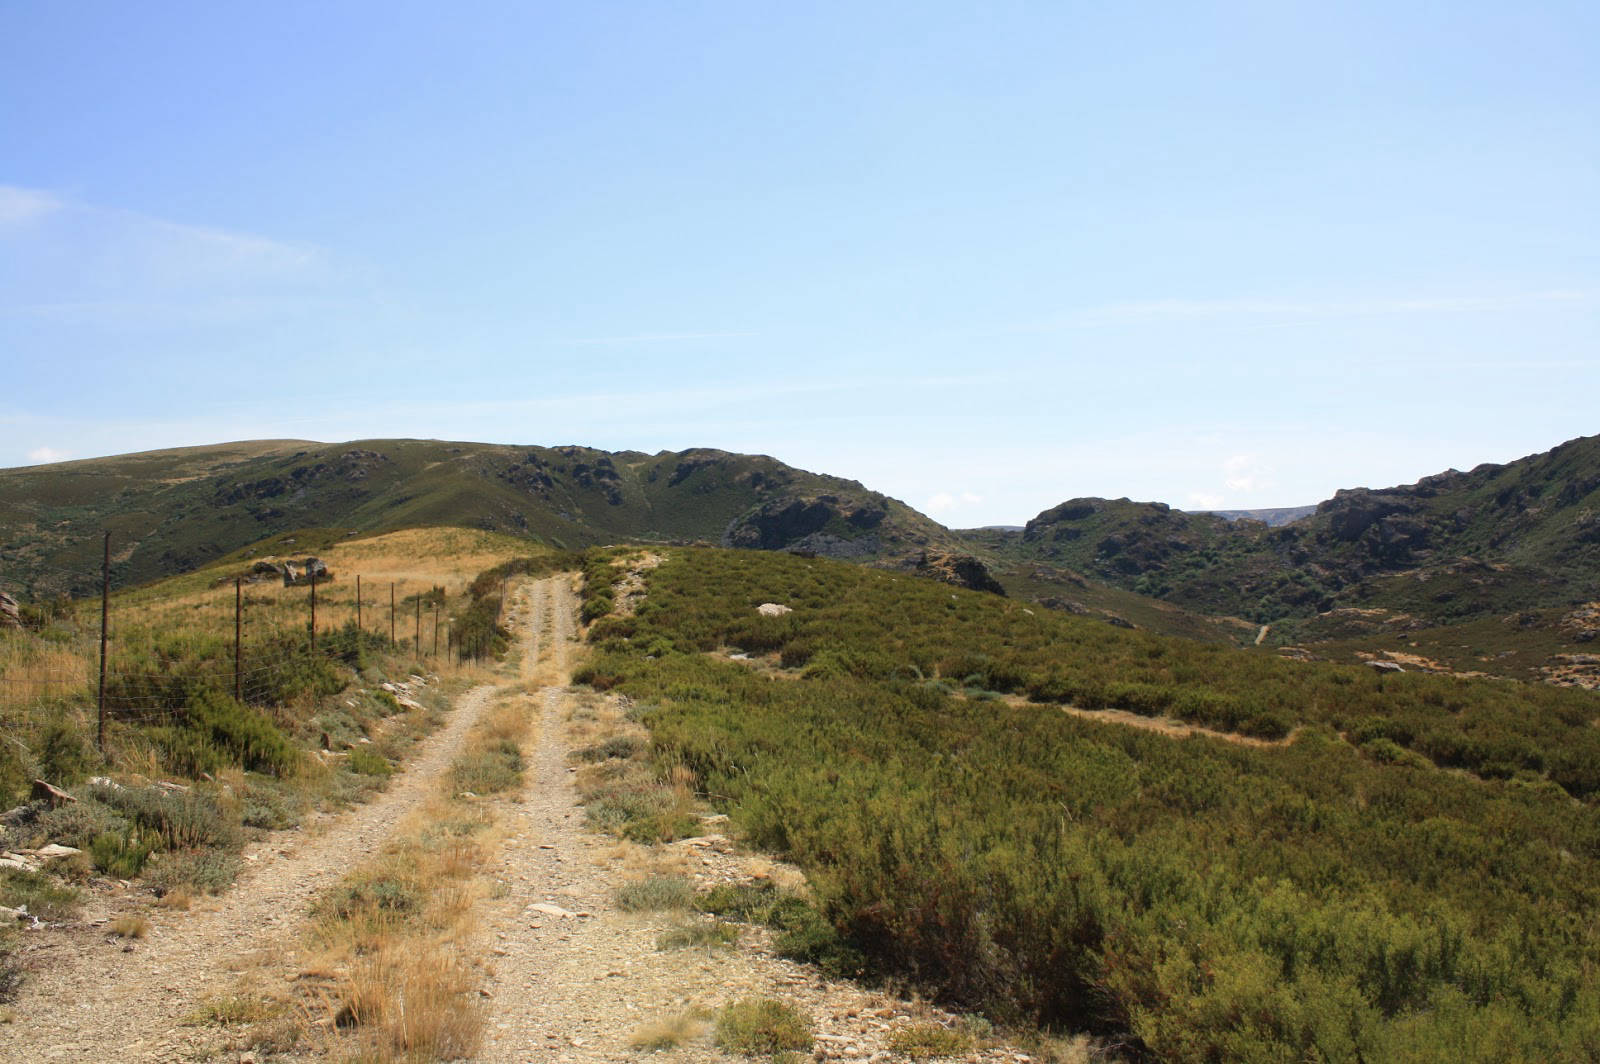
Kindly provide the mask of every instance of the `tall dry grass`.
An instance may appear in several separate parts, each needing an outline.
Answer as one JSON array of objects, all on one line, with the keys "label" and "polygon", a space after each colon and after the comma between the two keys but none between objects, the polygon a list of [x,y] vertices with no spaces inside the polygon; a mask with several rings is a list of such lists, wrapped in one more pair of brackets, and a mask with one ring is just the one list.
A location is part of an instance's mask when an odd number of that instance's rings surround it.
[{"label": "tall dry grass", "polygon": [[86,650],[77,646],[49,643],[26,632],[0,631],[0,708],[24,707],[37,702],[57,699],[88,691],[94,675],[94,660]]}]

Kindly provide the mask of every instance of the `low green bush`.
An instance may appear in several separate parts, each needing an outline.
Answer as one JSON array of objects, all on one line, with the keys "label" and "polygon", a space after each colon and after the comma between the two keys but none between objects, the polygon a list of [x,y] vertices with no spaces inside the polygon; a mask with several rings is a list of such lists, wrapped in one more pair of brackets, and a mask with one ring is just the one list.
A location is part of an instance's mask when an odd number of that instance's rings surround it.
[{"label": "low green bush", "polygon": [[160,853],[154,858],[144,875],[145,884],[159,897],[178,889],[188,889],[214,895],[224,892],[237,877],[242,868],[242,862],[236,854],[213,849]]},{"label": "low green bush", "polygon": [[131,879],[140,875],[150,857],[160,845],[160,838],[154,835],[141,833],[137,828],[130,827],[119,833],[107,832],[99,835],[90,842],[89,851],[95,867],[113,878]]},{"label": "low green bush", "polygon": [[775,999],[746,998],[729,1003],[716,1015],[715,1042],[720,1049],[751,1056],[773,1054],[787,1050],[809,1050],[815,1041],[809,1020],[797,1008]]},{"label": "low green bush", "polygon": [[331,892],[316,908],[319,913],[343,920],[351,920],[377,914],[407,917],[420,912],[425,901],[418,885],[410,880],[391,875],[378,875],[343,884]]},{"label": "low green bush", "polygon": [[470,792],[481,795],[499,793],[513,789],[521,783],[524,764],[519,746],[512,740],[502,738],[489,747],[461,755],[451,766],[452,787],[457,792]]},{"label": "low green bush", "polygon": [[350,772],[363,776],[385,778],[394,773],[394,766],[380,754],[364,746],[357,745],[349,750],[346,761],[346,766]]},{"label": "low green bush", "polygon": [[42,872],[18,869],[0,869],[0,906],[15,908],[24,905],[29,914],[48,922],[58,922],[70,919],[78,913],[82,900],[81,892]]},{"label": "low green bush", "polygon": [[137,827],[155,832],[166,849],[187,849],[211,846],[227,849],[236,849],[240,839],[236,825],[226,816],[213,797],[201,790],[173,791],[159,787],[131,787],[99,786],[91,790],[94,799]]},{"label": "low green bush", "polygon": [[626,912],[672,911],[690,908],[695,899],[694,881],[688,877],[676,875],[653,875],[624,883],[616,889],[614,896],[618,908]]},{"label": "low green bush", "polygon": [[736,944],[739,936],[738,925],[716,920],[696,920],[691,922],[681,923],[662,932],[657,939],[656,948],[663,951],[694,948],[712,950],[731,947]]}]

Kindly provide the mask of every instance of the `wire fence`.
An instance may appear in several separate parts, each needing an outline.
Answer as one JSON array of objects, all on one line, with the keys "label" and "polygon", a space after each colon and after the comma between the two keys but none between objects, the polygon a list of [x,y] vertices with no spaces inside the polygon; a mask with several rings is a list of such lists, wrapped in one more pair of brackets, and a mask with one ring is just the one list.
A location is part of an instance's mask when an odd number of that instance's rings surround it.
[{"label": "wire fence", "polygon": [[[445,589],[435,586],[400,595],[401,581],[364,585],[360,575],[342,581],[312,565],[310,580],[285,578],[281,587],[257,574],[243,574],[165,599],[152,598],[137,588],[110,593],[110,537],[107,533],[99,582],[102,600],[58,600],[28,609],[26,619],[36,638],[0,641],[0,705],[19,706],[72,703],[96,713],[102,744],[105,720],[150,724],[170,721],[197,689],[213,688],[258,706],[282,705],[304,693],[332,695],[343,689],[348,675],[340,665],[360,668],[369,655],[411,653],[415,667],[432,668],[444,657],[479,657],[478,647],[457,647],[455,619],[447,615]],[[83,587],[84,572],[56,571]]]}]

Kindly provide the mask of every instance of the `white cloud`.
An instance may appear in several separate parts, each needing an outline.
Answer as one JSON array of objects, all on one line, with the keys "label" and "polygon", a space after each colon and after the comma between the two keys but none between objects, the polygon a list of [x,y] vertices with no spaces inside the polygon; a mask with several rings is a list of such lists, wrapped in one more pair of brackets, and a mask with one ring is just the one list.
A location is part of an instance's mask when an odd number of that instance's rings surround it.
[{"label": "white cloud", "polygon": [[1197,510],[1215,510],[1223,508],[1224,498],[1217,494],[1196,491],[1189,493],[1188,499],[1191,504],[1191,508]]},{"label": "white cloud", "polygon": [[982,496],[969,490],[964,490],[959,492],[938,491],[929,498],[924,509],[926,513],[936,514],[962,510],[981,504],[983,500]]},{"label": "white cloud", "polygon": [[63,461],[71,457],[71,452],[47,446],[41,446],[27,451],[27,459],[37,464],[45,464]]},{"label": "white cloud", "polygon": [[1236,454],[1226,459],[1223,464],[1224,484],[1232,492],[1252,493],[1270,489],[1273,485],[1271,478],[1273,471],[1271,467],[1264,464],[1253,454]]},{"label": "white cloud", "polygon": [[61,208],[62,202],[52,194],[43,191],[0,185],[0,226],[17,225],[45,216]]}]

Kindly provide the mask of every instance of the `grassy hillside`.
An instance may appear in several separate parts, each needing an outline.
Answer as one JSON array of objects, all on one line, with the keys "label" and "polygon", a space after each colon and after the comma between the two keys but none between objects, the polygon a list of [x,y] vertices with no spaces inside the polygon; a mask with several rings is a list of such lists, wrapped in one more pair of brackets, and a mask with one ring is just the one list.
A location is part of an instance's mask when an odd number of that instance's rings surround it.
[{"label": "grassy hillside", "polygon": [[[816,956],[908,978],[947,999],[997,1016],[1091,1029],[1149,1058],[1170,1061],[1587,1061],[1600,1054],[1600,979],[1594,969],[1600,854],[1593,804],[1600,792],[1600,748],[1592,695],[1518,683],[1376,673],[1361,667],[1288,663],[1270,654],[1167,639],[822,559],[678,549],[644,577],[649,592],[634,616],[599,619],[590,634],[598,652],[579,679],[630,695],[664,765],[685,765],[749,837],[802,863],[838,939],[812,941]],[[1064,712],[1062,704],[1174,715],[1273,741],[1181,738]],[[758,617],[755,606],[769,600],[793,607],[785,617]],[[603,589],[618,573],[591,570],[591,586]]]},{"label": "grassy hillside", "polygon": [[1340,491],[1309,516],[1280,527],[1208,514],[1186,514],[1159,504],[1097,499],[1074,499],[1041,513],[1019,533],[987,533],[988,547],[1003,558],[1050,561],[1106,582],[1204,612],[1267,622],[1358,606],[1403,610],[1436,623],[1457,623],[1491,614],[1576,604],[1600,597],[1600,437],[1587,437],[1506,465],[1483,465],[1467,473],[1449,471],[1408,486]]},{"label": "grassy hillside", "polygon": [[120,587],[190,570],[273,535],[310,527],[362,532],[431,525],[456,525],[508,533],[560,548],[625,541],[705,540],[749,547],[802,549],[827,555],[896,560],[958,545],[955,537],[916,511],[850,481],[804,472],[767,457],[698,449],[671,454],[612,453],[579,447],[543,448],[412,440],[374,440],[333,445],[280,441],[219,445],[0,471],[0,580],[26,600],[97,590],[102,532],[113,536],[113,584]]}]

